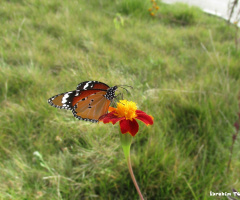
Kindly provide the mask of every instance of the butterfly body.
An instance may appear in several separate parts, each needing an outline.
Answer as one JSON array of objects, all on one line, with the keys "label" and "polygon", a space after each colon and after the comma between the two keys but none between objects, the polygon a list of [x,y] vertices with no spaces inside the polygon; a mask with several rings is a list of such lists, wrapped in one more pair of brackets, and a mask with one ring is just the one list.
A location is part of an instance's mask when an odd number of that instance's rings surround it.
[{"label": "butterfly body", "polygon": [[115,97],[115,92],[118,86],[110,87],[104,83],[96,81],[84,81],[86,82],[79,83],[76,90],[59,94],[52,97],[48,99],[48,103],[52,106],[57,108],[64,109],[72,110],[73,115],[78,119],[93,122],[98,122],[98,118],[108,112],[108,109],[111,102]]}]

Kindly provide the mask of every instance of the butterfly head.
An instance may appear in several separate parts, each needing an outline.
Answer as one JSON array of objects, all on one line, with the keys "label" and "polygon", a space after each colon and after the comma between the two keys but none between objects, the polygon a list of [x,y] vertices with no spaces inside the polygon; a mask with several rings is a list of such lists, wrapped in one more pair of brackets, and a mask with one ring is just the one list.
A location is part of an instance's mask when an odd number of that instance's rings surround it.
[{"label": "butterfly head", "polygon": [[106,96],[105,94],[106,99],[110,100],[110,101],[116,97],[115,94],[116,91],[118,87],[116,86],[112,87],[107,90]]}]

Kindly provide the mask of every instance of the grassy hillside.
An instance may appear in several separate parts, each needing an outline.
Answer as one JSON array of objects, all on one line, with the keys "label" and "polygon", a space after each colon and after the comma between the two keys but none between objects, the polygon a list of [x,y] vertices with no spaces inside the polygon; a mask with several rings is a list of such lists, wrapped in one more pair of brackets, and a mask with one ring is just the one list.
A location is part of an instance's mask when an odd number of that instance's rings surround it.
[{"label": "grassy hillside", "polygon": [[75,89],[78,83],[88,80],[98,80],[111,86],[123,84],[134,86],[131,95],[123,94],[126,99],[137,102],[138,108],[154,116],[154,125],[150,127],[140,124],[140,132],[135,136],[131,151],[133,168],[137,180],[144,195],[148,200],[165,199],[183,200],[188,199],[214,199],[209,196],[210,191],[217,192],[231,192],[231,188],[240,189],[239,175],[240,171],[240,153],[239,138],[235,141],[230,169],[227,173],[227,164],[229,159],[232,136],[235,132],[234,124],[238,116],[238,97],[240,82],[240,67],[239,63],[240,51],[235,48],[235,27],[226,24],[224,20],[202,13],[199,9],[180,4],[170,6],[157,2],[159,9],[152,18],[148,10],[152,5],[150,1],[134,0],[115,0],[110,2],[106,0],[84,1],[11,0],[1,2],[0,11],[0,141],[0,199],[24,200],[29,199],[62,199],[66,200],[85,199],[118,199],[126,200],[139,199],[130,177],[119,140],[119,126],[96,124],[80,121],[72,116],[71,112],[54,108],[47,103],[47,99],[56,94]]}]

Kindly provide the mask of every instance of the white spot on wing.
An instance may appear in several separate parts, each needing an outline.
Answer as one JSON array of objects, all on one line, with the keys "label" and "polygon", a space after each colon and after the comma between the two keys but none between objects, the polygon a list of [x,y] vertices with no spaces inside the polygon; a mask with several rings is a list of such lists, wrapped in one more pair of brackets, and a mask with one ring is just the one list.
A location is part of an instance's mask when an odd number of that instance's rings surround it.
[{"label": "white spot on wing", "polygon": [[63,96],[62,100],[62,104],[63,104],[67,103],[67,98],[70,96],[68,95],[72,93],[73,92],[69,92]]},{"label": "white spot on wing", "polygon": [[90,83],[92,82],[87,82],[85,86],[82,88],[85,89],[88,87],[89,83]]}]

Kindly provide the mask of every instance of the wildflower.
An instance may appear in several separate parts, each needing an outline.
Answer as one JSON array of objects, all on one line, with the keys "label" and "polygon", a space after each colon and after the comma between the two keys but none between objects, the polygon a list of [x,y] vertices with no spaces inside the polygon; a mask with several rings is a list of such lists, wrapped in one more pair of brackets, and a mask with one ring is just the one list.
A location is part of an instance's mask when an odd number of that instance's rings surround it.
[{"label": "wildflower", "polygon": [[157,4],[155,0],[151,0],[152,6],[152,8],[149,8],[148,11],[149,11],[151,16],[155,16],[155,13],[151,11],[155,11],[154,10],[156,11],[159,10],[159,6]]},{"label": "wildflower", "polygon": [[[131,163],[130,154],[130,149],[132,141],[133,136],[135,136],[139,129],[139,126],[136,120],[137,119],[143,122],[147,125],[152,125],[153,123],[153,117],[140,110],[137,110],[137,107],[135,102],[124,100],[119,100],[121,101],[117,104],[117,108],[110,107],[109,110],[110,113],[104,115],[99,118],[99,121],[101,121],[105,124],[106,123],[110,123],[115,124],[119,121],[121,133],[120,134],[120,139],[124,154],[127,161],[128,168],[133,182],[141,200],[144,200],[143,196],[138,185],[133,172]],[[130,133],[128,134],[125,133]]]},{"label": "wildflower", "polygon": [[133,137],[136,135],[139,129],[139,126],[136,120],[137,119],[143,122],[147,125],[152,125],[153,123],[153,117],[140,110],[137,110],[137,107],[135,102],[124,100],[119,100],[121,101],[117,104],[117,108],[110,107],[109,109],[110,113],[107,114],[100,117],[98,121],[103,121],[103,123],[110,123],[114,124],[120,121],[120,129],[122,134],[130,133]]}]

